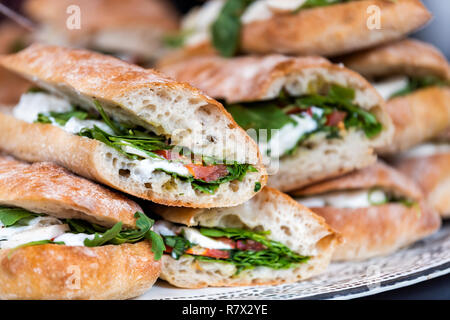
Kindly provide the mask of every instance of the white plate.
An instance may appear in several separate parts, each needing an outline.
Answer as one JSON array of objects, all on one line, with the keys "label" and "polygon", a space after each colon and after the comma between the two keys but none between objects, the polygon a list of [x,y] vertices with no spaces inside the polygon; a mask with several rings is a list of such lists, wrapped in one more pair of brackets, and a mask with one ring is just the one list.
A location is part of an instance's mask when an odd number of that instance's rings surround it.
[{"label": "white plate", "polygon": [[409,247],[399,251],[389,256],[376,258],[361,262],[355,262],[333,263],[324,274],[309,280],[288,285],[226,288],[186,289],[176,288],[163,281],[158,281],[154,287],[137,299],[193,299],[197,300],[214,299],[274,299],[278,300],[295,299],[347,299],[369,295],[406,286],[446,274],[450,272],[450,222],[447,222],[439,232],[432,236]]}]

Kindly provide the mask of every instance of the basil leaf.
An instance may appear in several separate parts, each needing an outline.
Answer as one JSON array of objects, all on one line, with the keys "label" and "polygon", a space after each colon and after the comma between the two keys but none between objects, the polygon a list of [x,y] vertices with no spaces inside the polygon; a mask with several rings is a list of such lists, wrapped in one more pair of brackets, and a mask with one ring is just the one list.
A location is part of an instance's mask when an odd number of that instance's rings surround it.
[{"label": "basil leaf", "polygon": [[261,190],[261,183],[259,182],[257,182],[255,183],[254,192],[257,192]]},{"label": "basil leaf", "polygon": [[33,218],[38,216],[38,214],[32,213],[24,209],[20,208],[19,208],[0,207],[0,221],[5,227],[9,227],[14,225],[18,223],[22,220],[26,218]]},{"label": "basil leaf", "polygon": [[239,48],[241,33],[241,17],[247,7],[250,5],[253,0],[228,0],[224,5],[218,17],[211,27],[212,41],[213,46],[215,47],[222,56],[231,57],[236,54]]}]

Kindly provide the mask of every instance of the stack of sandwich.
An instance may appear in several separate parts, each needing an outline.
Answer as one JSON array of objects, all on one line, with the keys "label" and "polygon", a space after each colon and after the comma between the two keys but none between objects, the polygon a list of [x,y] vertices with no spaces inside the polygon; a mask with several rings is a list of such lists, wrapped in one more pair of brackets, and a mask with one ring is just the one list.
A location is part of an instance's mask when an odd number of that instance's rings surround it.
[{"label": "stack of sandwich", "polygon": [[[439,213],[448,214],[450,189],[445,130],[450,127],[449,65],[445,58],[436,48],[418,41],[404,39],[407,35],[425,24],[432,16],[419,0],[364,0],[356,1],[272,0],[238,1],[211,0],[187,14],[182,23],[184,40],[179,48],[159,61],[158,65],[163,72],[179,80],[188,82],[221,101],[240,126],[247,130],[258,143],[269,174],[268,185],[288,193],[320,216],[344,237],[344,243],[334,253],[334,260],[359,260],[390,253],[436,231],[440,225]],[[429,139],[434,143],[399,156],[401,152]],[[334,64],[319,55],[331,58]],[[376,160],[379,154],[384,160]]]},{"label": "stack of sandwich", "polygon": [[[0,56],[0,66],[28,85],[12,104],[4,102],[0,114],[0,270],[1,299],[124,299],[138,296],[150,288],[158,277],[177,287],[194,288],[213,286],[271,285],[302,281],[325,271],[331,260],[358,260],[388,254],[438,231],[441,223],[439,213],[450,213],[448,200],[449,178],[442,175],[448,163],[445,156],[450,118],[449,66],[437,49],[409,40],[398,40],[427,22],[431,15],[418,0],[374,0],[346,1],[292,0],[211,0],[186,15],[177,39],[178,48],[165,55],[167,48],[154,49],[174,24],[149,23],[159,1],[135,1],[121,9],[121,1],[74,1],[88,12],[88,29],[62,32],[59,10],[67,8],[65,2],[48,11],[50,0],[29,0],[25,8],[40,25],[31,38],[60,46],[35,43],[17,53]],[[381,15],[382,29],[368,28],[366,8],[377,5]],[[157,72],[130,63],[159,59]],[[94,15],[108,2],[108,11],[100,24]],[[440,144],[405,151],[427,140]],[[66,48],[62,46],[79,47],[116,54],[119,58],[83,49]],[[378,153],[401,170],[376,159]],[[333,63],[319,55],[331,57],[347,65]],[[424,109],[434,107],[435,116]]]}]

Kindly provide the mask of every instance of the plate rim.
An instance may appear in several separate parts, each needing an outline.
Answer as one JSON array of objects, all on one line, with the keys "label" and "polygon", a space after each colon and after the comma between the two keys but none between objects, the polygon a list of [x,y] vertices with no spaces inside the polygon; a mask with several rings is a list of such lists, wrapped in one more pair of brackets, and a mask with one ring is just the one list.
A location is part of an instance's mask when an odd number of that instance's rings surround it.
[{"label": "plate rim", "polygon": [[[450,261],[437,266],[410,274],[387,280],[381,282],[379,287],[371,289],[366,285],[362,285],[357,287],[331,292],[316,295],[302,298],[292,299],[293,300],[348,300],[368,296],[405,287],[412,285],[445,275],[450,273]],[[349,292],[349,295],[344,293]]]}]

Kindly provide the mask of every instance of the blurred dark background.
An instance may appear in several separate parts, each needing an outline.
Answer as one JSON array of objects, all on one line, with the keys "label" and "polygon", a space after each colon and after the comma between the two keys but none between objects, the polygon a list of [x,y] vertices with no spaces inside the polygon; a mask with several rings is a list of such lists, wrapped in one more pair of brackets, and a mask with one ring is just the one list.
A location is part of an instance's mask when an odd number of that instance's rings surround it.
[{"label": "blurred dark background", "polygon": [[[421,0],[433,14],[434,16],[433,20],[424,28],[415,34],[414,36],[425,41],[432,43],[441,49],[446,55],[449,60],[450,58],[450,0]],[[192,7],[201,4],[204,0],[166,0],[168,1],[172,1],[179,11],[183,13],[187,12]],[[0,0],[0,2],[20,12],[20,7],[23,0]],[[4,17],[0,17],[1,20]]]}]

